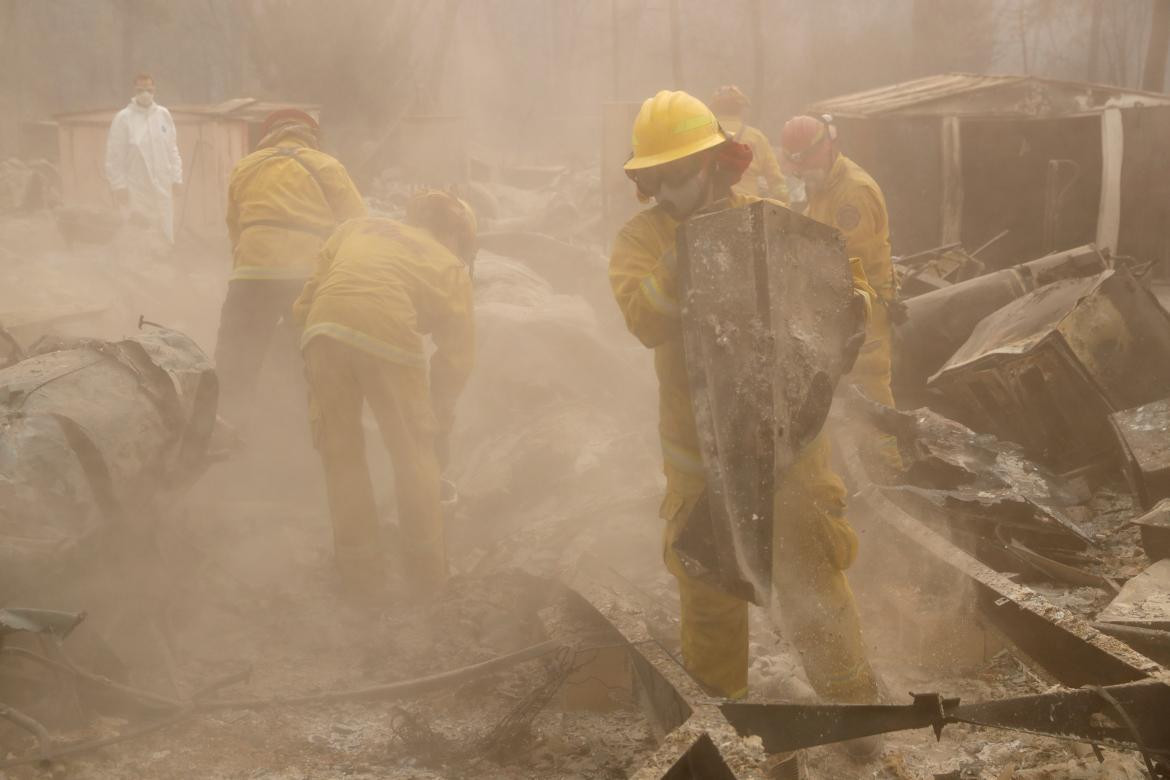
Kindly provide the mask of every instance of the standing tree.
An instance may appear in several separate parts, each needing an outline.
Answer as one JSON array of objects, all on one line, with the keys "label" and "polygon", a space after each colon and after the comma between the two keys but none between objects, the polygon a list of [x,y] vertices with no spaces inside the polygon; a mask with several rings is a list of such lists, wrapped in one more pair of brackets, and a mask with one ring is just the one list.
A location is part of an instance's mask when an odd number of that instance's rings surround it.
[{"label": "standing tree", "polygon": [[[246,6],[247,39],[252,59],[262,84],[273,97],[286,100],[319,103],[330,126],[330,140],[343,158],[359,156],[358,139],[382,136],[390,123],[407,108],[416,91],[416,83],[421,76],[431,86],[417,60],[428,52],[427,42],[433,38],[426,24],[436,22],[429,10],[439,5],[416,0],[341,0],[331,3],[306,3],[295,0],[250,0]],[[435,67],[433,57],[425,64]]]}]

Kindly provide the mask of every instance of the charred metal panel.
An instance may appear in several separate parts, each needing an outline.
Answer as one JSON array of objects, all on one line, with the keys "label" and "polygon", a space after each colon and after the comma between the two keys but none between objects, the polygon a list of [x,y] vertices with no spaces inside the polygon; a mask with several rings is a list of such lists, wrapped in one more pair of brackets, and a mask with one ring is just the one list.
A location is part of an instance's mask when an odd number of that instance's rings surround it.
[{"label": "charred metal panel", "polygon": [[1110,418],[1126,463],[1126,476],[1144,507],[1149,509],[1163,499],[1170,498],[1170,397],[1134,408],[1114,413]]},{"label": "charred metal panel", "polygon": [[909,411],[894,410],[858,396],[851,406],[878,428],[897,437],[904,464],[905,485],[891,486],[901,500],[947,510],[948,528],[957,536],[977,536],[997,544],[1006,538],[1018,539],[1044,550],[1082,550],[1094,542],[1067,511],[1078,499],[1055,473],[1026,458],[1018,445],[981,434],[925,408]]},{"label": "charred metal panel", "polygon": [[1056,282],[1017,300],[981,321],[965,344],[929,382],[955,405],[960,420],[974,428],[1021,444],[1035,456],[1067,470],[1085,466],[1112,452],[1115,446],[1108,413],[1164,397],[1170,390],[1170,316],[1149,292],[1124,271],[1108,271],[1094,277]]},{"label": "charred metal panel", "polygon": [[[697,576],[707,578],[726,591],[758,603],[766,603],[770,595],[773,485],[821,429],[827,416],[837,382],[845,369],[845,344],[856,329],[852,275],[839,233],[770,202],[762,202],[699,216],[680,225],[678,243],[684,343],[696,423],[707,484],[706,503],[710,534],[691,523],[689,531],[695,543],[679,551]],[[714,556],[695,555],[713,549]]]}]

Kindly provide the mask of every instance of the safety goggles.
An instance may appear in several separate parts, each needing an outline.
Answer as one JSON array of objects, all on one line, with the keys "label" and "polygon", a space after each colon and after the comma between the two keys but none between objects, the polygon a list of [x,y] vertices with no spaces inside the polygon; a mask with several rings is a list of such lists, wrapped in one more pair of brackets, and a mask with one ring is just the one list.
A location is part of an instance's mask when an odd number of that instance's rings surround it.
[{"label": "safety goggles", "polygon": [[680,186],[699,172],[707,162],[707,158],[703,155],[691,155],[684,158],[654,167],[627,172],[629,177],[635,182],[640,190],[647,195],[652,196],[656,195],[664,183],[674,186]]}]

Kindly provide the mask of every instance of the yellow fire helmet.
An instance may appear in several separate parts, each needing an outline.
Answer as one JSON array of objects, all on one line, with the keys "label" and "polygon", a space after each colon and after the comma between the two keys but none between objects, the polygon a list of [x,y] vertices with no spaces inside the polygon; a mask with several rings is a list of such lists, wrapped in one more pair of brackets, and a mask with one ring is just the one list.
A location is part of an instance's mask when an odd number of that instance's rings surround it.
[{"label": "yellow fire helmet", "polygon": [[633,155],[623,168],[628,172],[666,164],[722,144],[726,139],[713,112],[700,100],[685,92],[664,90],[644,102],[634,122],[632,137]]}]

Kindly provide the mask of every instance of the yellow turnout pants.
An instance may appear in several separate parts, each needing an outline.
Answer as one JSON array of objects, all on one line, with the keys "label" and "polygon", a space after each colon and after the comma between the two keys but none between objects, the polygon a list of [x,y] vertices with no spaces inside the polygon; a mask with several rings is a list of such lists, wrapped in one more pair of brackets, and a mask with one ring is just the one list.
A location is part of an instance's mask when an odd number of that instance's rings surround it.
[{"label": "yellow turnout pants", "polygon": [[436,423],[430,400],[426,367],[393,364],[326,336],[312,339],[304,348],[306,374],[310,389],[310,414],[314,441],[322,460],[333,527],[335,559],[344,584],[360,588],[381,583],[385,576],[377,510],[365,452],[362,419],[363,402],[369,404],[393,464],[399,523],[403,545],[401,557],[409,583],[423,593],[434,592],[448,576],[442,513],[440,503],[440,471],[435,450]]},{"label": "yellow turnout pants", "polygon": [[[874,304],[867,332],[867,340],[851,372],[843,381],[857,386],[866,397],[873,401],[894,408],[895,404],[891,388],[892,335],[886,307],[880,304]],[[866,422],[866,436],[859,437],[861,456],[872,475],[882,482],[889,482],[901,473],[903,466],[898,447],[896,437],[882,432]]]},{"label": "yellow turnout pants", "polygon": [[[799,653],[809,681],[820,696],[834,702],[863,703],[876,701],[876,682],[865,653],[856,605],[844,572],[857,556],[857,537],[844,516],[844,486],[831,468],[829,442],[823,434],[807,448],[776,488],[773,569],[774,597],[782,629]],[[688,575],[672,548],[704,486],[704,477],[680,471],[667,464],[667,494],[660,513],[665,521],[664,556],[669,571],[677,578],[680,593],[682,649],[685,667],[697,681],[720,695],[736,699],[747,693],[748,647],[748,604]]]}]

